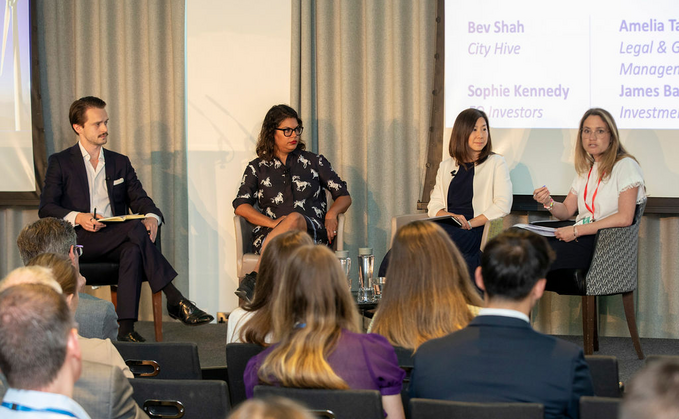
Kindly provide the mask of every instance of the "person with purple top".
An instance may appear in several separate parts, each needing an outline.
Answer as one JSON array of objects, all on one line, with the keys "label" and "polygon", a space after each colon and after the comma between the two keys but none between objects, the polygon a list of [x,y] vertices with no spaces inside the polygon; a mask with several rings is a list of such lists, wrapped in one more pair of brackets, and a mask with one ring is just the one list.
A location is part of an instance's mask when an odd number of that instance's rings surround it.
[{"label": "person with purple top", "polygon": [[326,246],[306,246],[296,249],[284,269],[281,283],[273,303],[274,341],[279,342],[249,360],[244,376],[247,397],[252,398],[254,387],[259,384],[304,388],[345,389],[364,389],[380,391],[384,410],[390,419],[404,419],[404,411],[400,394],[405,373],[399,366],[395,351],[385,338],[379,335],[358,333],[358,311],[349,291],[346,286],[346,279],[335,256]]}]

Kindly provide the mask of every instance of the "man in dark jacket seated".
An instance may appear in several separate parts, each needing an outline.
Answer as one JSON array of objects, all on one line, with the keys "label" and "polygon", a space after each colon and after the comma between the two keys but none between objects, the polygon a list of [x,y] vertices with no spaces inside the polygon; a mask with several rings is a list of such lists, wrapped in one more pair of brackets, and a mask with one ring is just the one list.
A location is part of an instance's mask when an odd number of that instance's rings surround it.
[{"label": "man in dark jacket seated", "polygon": [[[75,101],[71,106],[69,113],[71,127],[78,137],[78,143],[64,151],[50,155],[39,210],[39,216],[61,218],[71,223],[76,229],[78,243],[85,249],[80,261],[108,259],[120,263],[118,283],[118,301],[117,310],[119,326],[118,341],[142,342],[146,340],[134,330],[134,323],[138,317],[138,306],[142,280],[147,279],[153,292],[163,291],[167,299],[168,314],[188,325],[195,325],[211,322],[213,318],[182,295],[172,282],[177,273],[154,244],[159,225],[164,220],[161,212],[144,190],[128,157],[103,148],[108,140],[108,115],[105,109],[106,103],[99,98],[88,96]],[[145,217],[140,220],[106,224],[99,221],[102,217],[125,216],[130,210]]]},{"label": "man in dark jacket seated", "polygon": [[532,330],[528,315],[543,294],[546,282],[546,273],[554,257],[552,251],[544,238],[528,231],[511,229],[502,233],[487,244],[475,276],[476,283],[485,293],[485,307],[466,328],[447,336],[424,343],[415,354],[410,390],[411,397],[472,402],[519,402],[538,403],[544,405],[545,418],[579,418],[579,397],[593,395],[592,378],[581,347]]}]

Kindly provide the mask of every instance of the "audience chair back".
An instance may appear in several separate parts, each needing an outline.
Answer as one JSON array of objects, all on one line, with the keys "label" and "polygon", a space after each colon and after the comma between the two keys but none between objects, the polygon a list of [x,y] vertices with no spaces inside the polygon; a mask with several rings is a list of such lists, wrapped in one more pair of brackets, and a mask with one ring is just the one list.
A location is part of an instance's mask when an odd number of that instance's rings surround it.
[{"label": "audience chair back", "polygon": [[[119,268],[119,264],[105,260],[90,262],[80,262],[80,272],[87,280],[87,285],[96,286],[111,286],[111,296],[112,302],[117,310],[117,289]],[[152,294],[153,313],[155,338],[156,342],[163,342],[162,325],[162,294],[160,291]],[[161,250],[161,225],[158,228],[155,244],[159,251]]]},{"label": "audience chair back", "polygon": [[585,358],[589,366],[592,378],[595,396],[617,398],[622,397],[622,384],[619,380],[618,363],[617,358],[612,356],[586,355]]},{"label": "audience chair back", "polygon": [[409,388],[411,375],[413,367],[414,367],[413,350],[397,346],[394,346],[394,349],[397,356],[399,367],[405,371],[406,375],[403,380],[401,392],[401,399],[404,407],[409,405],[410,395]]},{"label": "audience chair back", "polygon": [[580,398],[580,419],[617,419],[622,402],[622,398],[596,397],[584,396]]},{"label": "audience chair back", "polygon": [[341,390],[288,388],[280,387],[259,385],[254,388],[254,397],[278,396],[288,398],[299,402],[306,406],[317,414],[321,411],[329,411],[336,419],[384,419],[384,413],[382,405],[380,392],[376,390]]},{"label": "audience chair back", "polygon": [[223,381],[201,380],[185,380],[129,379],[134,391],[133,398],[137,403],[151,418],[216,419],[225,419],[230,411],[227,384]]},{"label": "audience chair back", "polygon": [[256,344],[242,343],[231,343],[226,345],[226,354],[227,374],[231,403],[234,408],[241,402],[246,400],[246,396],[244,380],[243,376],[248,362],[251,358],[263,351],[265,348]]},{"label": "audience chair back", "polygon": [[[621,294],[629,331],[639,359],[644,359],[636,325],[634,296],[633,292],[637,287],[638,243],[640,222],[646,205],[646,200],[636,206],[633,224],[627,227],[604,228],[597,231],[592,262],[588,271],[580,269],[560,269],[548,273],[546,290],[556,292],[561,295],[582,295],[582,308],[584,351],[586,355],[592,355],[594,351],[598,351],[598,314],[596,296],[607,296]],[[549,224],[541,221],[542,226]]]},{"label": "audience chair back", "polygon": [[544,408],[542,404],[526,403],[475,403],[441,400],[423,399],[415,398],[410,400],[410,419],[417,419],[445,418],[450,419],[467,419],[471,418],[478,419],[544,419]]},{"label": "audience chair back", "polygon": [[136,378],[171,379],[187,379],[198,380],[202,378],[197,345],[193,343],[146,343],[112,342]]},{"label": "audience chair back", "polygon": [[397,356],[399,366],[407,371],[413,370],[414,363],[413,354],[413,350],[397,346],[393,346]]}]

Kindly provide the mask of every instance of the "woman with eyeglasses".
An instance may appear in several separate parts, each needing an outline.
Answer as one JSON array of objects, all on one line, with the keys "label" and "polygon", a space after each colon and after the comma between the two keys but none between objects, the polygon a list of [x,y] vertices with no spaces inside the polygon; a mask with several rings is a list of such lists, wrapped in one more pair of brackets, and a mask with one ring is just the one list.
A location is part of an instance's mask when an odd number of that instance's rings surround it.
[{"label": "woman with eyeglasses", "polygon": [[[245,169],[237,195],[233,202],[234,212],[256,226],[253,232],[253,251],[260,255],[268,240],[286,231],[295,230],[307,231],[316,244],[331,244],[337,234],[338,215],[345,212],[352,203],[346,184],[333,169],[329,161],[323,156],[307,151],[301,136],[303,129],[302,120],[294,109],[286,105],[276,105],[269,110],[264,119],[256,147],[257,158],[251,161]],[[247,300],[251,300],[258,265],[254,272],[247,275],[236,292],[238,296]],[[334,201],[328,209],[325,190],[329,191]]]},{"label": "woman with eyeglasses", "polygon": [[588,269],[593,255],[595,234],[602,228],[630,226],[633,222],[636,204],[642,202],[646,197],[642,170],[634,156],[628,153],[620,142],[619,135],[615,121],[609,112],[600,108],[593,108],[584,113],[579,125],[579,137],[575,147],[575,167],[577,175],[565,200],[561,203],[554,201],[550,195],[549,189],[545,186],[536,189],[533,194],[534,199],[541,204],[560,220],[566,220],[578,213],[575,224],[558,228],[555,233],[556,237],[549,241],[558,256],[549,270],[568,268],[573,269]]}]

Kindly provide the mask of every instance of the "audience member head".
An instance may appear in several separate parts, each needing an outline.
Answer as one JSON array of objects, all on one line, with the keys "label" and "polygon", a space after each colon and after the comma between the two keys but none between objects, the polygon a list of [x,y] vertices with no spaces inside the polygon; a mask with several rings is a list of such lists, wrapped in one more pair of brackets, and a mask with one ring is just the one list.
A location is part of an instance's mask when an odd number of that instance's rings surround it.
[{"label": "audience member head", "polygon": [[476,272],[477,285],[484,290],[489,301],[501,301],[518,302],[523,301],[531,295],[535,301],[541,297],[546,281],[545,276],[554,258],[554,254],[545,238],[529,231],[518,229],[510,229],[501,233],[487,243],[481,258],[481,265]]},{"label": "audience member head", "polygon": [[[258,157],[266,161],[271,161],[275,155],[275,138],[276,130],[283,121],[289,118],[295,118],[301,128],[303,123],[297,112],[291,107],[287,105],[281,104],[272,107],[267,113],[262,124],[256,147],[256,153]],[[298,136],[297,150],[305,150],[305,144],[302,138]]]},{"label": "audience member head", "polygon": [[347,286],[346,279],[334,254],[326,246],[302,246],[292,254],[283,272],[283,277],[273,304],[274,340],[281,342],[265,359],[260,368],[258,375],[263,382],[270,383],[272,376],[285,387],[318,388],[348,388],[347,384],[330,367],[327,362],[327,354],[333,350],[343,330],[358,332],[358,311]]},{"label": "audience member head", "polygon": [[70,256],[74,265],[78,267],[78,254],[79,250],[76,249],[76,234],[72,225],[66,220],[49,217],[41,219],[24,227],[17,239],[17,244],[24,264],[27,264],[29,260],[42,253],[55,253]]},{"label": "audience member head", "polygon": [[240,404],[238,408],[232,412],[228,419],[312,419],[316,418],[301,405],[294,401],[281,397],[267,397],[265,398],[250,399]]},{"label": "audience member head", "polygon": [[46,268],[50,270],[54,279],[60,286],[67,301],[73,312],[77,309],[78,301],[78,293],[85,284],[84,278],[78,273],[68,257],[60,254],[50,253],[45,253],[32,258],[27,264],[27,266],[37,266]]},{"label": "audience member head", "polygon": [[271,314],[273,298],[277,291],[282,272],[292,253],[298,248],[305,245],[313,245],[313,240],[306,232],[298,231],[289,231],[272,238],[268,243],[261,257],[260,266],[256,281],[254,298],[252,302],[244,306],[244,310],[255,312],[249,320],[240,330],[240,340],[244,342],[266,345],[265,339],[273,330],[272,316]]},{"label": "audience member head", "polygon": [[670,358],[650,362],[628,383],[620,413],[620,419],[679,419],[679,360]]},{"label": "audience member head", "polygon": [[0,283],[0,292],[1,292],[10,287],[23,284],[44,285],[51,287],[60,294],[62,294],[61,286],[55,281],[51,270],[47,268],[39,266],[26,267],[18,268],[10,272]]},{"label": "audience member head", "polygon": [[0,293],[0,368],[3,372],[11,388],[52,392],[71,396],[73,386],[80,374],[80,353],[73,316],[63,296],[47,285],[22,284],[9,287]]},{"label": "audience member head", "polygon": [[[591,108],[585,112],[579,123],[578,137],[575,147],[575,167],[578,174],[583,174],[588,172],[594,163],[594,158],[587,151],[583,142],[589,140],[591,136],[598,136],[602,135],[609,140],[609,146],[604,152],[598,167],[598,176],[605,179],[611,174],[614,164],[623,158],[628,157],[635,158],[627,152],[620,141],[618,129],[615,121],[612,115],[606,110],[599,108]],[[586,122],[591,125],[601,125],[605,126],[604,132],[600,135],[595,132],[587,134],[584,131]]]},{"label": "audience member head", "polygon": [[481,306],[482,302],[470,281],[467,266],[460,253],[445,231],[440,226],[428,221],[416,221],[401,227],[395,236],[391,251],[391,257],[382,298],[371,331],[385,336],[392,345],[415,349],[428,340],[446,335],[466,326],[473,317],[467,304]]},{"label": "audience member head", "polygon": [[[483,163],[492,152],[492,145],[489,120],[485,112],[478,109],[471,108],[463,111],[458,115],[454,123],[449,144],[449,153],[458,163]],[[475,160],[472,156],[476,155],[470,145],[470,137],[474,132],[479,118],[483,118],[485,121],[487,136],[487,141]]]},{"label": "audience member head", "polygon": [[86,96],[74,101],[70,107],[69,114],[69,121],[75,133],[78,134],[74,126],[75,125],[84,126],[85,122],[87,122],[87,110],[91,108],[102,109],[106,108],[106,102],[99,98],[92,96]]}]

